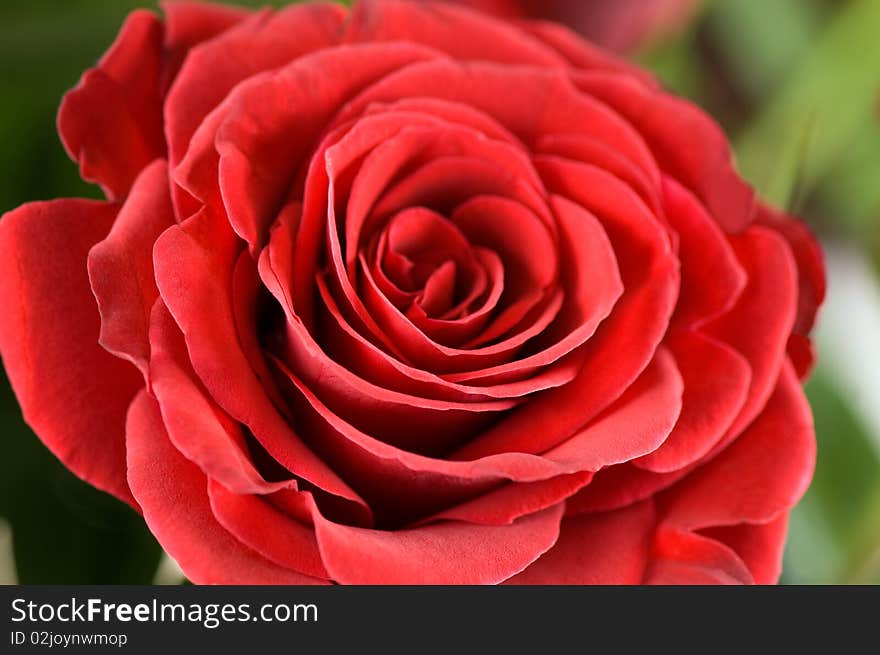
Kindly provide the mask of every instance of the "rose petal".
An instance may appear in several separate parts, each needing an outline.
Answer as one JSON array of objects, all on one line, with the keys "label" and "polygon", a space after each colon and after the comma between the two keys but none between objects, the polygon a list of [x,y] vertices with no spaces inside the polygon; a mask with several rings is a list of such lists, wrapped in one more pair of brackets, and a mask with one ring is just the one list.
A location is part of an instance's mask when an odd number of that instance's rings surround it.
[{"label": "rose petal", "polygon": [[265,493],[288,487],[296,488],[296,483],[288,473],[286,480],[268,482],[256,469],[240,426],[213,402],[201,386],[189,362],[183,336],[163,303],[160,299],[153,308],[150,330],[150,339],[154,349],[150,363],[151,386],[159,405],[168,438],[180,453],[199,467],[204,474],[219,481],[232,491],[238,493]]},{"label": "rose petal", "polygon": [[315,518],[317,539],[323,560],[333,579],[344,584],[496,584],[519,572],[550,548],[557,539],[563,507],[561,503],[555,506],[521,518],[506,526],[485,526],[453,521],[389,532],[350,527]]},{"label": "rose petal", "polygon": [[244,545],[223,528],[212,514],[207,491],[208,481],[198,468],[187,460],[172,446],[165,433],[157,403],[142,391],[131,405],[126,424],[129,480],[134,494],[143,509],[144,517],[151,531],[165,550],[178,563],[188,579],[197,584],[321,584],[321,580],[278,566]]},{"label": "rose petal", "polygon": [[182,0],[161,0],[160,5],[165,18],[165,46],[171,60],[167,65],[165,89],[169,86],[172,78],[176,75],[190,50],[200,43],[211,39],[250,17],[253,12],[244,8],[198,1]]},{"label": "rose petal", "polygon": [[691,532],[681,532],[663,527],[656,532],[652,549],[652,558],[644,579],[647,584],[662,585],[713,585],[752,584],[754,580],[748,568],[735,551],[719,541]]},{"label": "rose petal", "polygon": [[[690,474],[697,475],[701,469],[700,463],[725,457],[726,450],[716,457],[716,451],[727,445],[723,440],[700,460],[688,464],[685,468],[662,473],[637,468],[632,462],[598,472],[590,484],[567,501],[567,513],[574,514],[618,508],[646,498],[668,488],[671,495],[678,486],[672,486]],[[799,432],[794,459],[791,465],[798,468],[809,457],[810,441],[812,437],[812,427],[805,431],[802,425],[795,424],[790,430],[786,427],[786,432]],[[759,523],[770,520],[772,513],[768,516],[753,519],[745,517],[730,520],[736,523],[746,520]],[[789,419],[804,420],[801,410],[796,410]],[[750,433],[764,418],[762,413],[749,430]],[[787,391],[802,396],[796,384]],[[735,443],[744,438],[737,433],[731,438],[729,429],[725,439],[739,437]],[[780,456],[789,466],[790,455],[786,454]],[[809,472],[802,472],[807,482],[810,477]],[[781,393],[777,387],[776,395]],[[716,493],[713,498],[719,499]]]},{"label": "rose petal", "polygon": [[[516,511],[513,502],[521,503],[523,490],[494,489],[506,480],[528,483],[588,472],[651,451],[665,438],[675,421],[680,386],[670,355],[660,354],[656,364],[648,369],[628,397],[623,398],[599,420],[579,434],[569,445],[543,457],[509,452],[472,461],[453,461],[428,457],[397,448],[359,430],[335,414],[319,400],[308,386],[287,371],[291,386],[287,389],[292,408],[317,452],[367,499],[380,526],[400,526],[472,500],[479,506],[479,497],[487,492],[498,493],[503,502],[498,510],[502,512]],[[577,490],[587,478],[567,477],[534,488],[566,497]],[[479,521],[473,512],[462,505],[470,520]],[[646,419],[646,414],[652,412],[660,415]]]},{"label": "rose petal", "polygon": [[813,326],[818,309],[824,299],[826,291],[826,283],[823,256],[819,243],[803,222],[759,204],[756,222],[778,231],[786,240],[793,253],[798,271],[798,304],[797,315],[788,347],[789,356],[794,362],[799,375],[802,379],[807,376],[815,360],[812,345],[808,337],[810,331]]},{"label": "rose petal", "polygon": [[511,24],[495,20],[477,12],[438,3],[427,6],[396,0],[361,0],[354,8],[345,38],[349,42],[411,41],[424,44],[460,60],[482,60],[512,64],[559,67],[565,63],[554,51]]},{"label": "rose petal", "polygon": [[0,218],[0,306],[4,307],[0,328],[0,348],[7,373],[27,422],[56,456],[79,477],[136,507],[125,479],[124,415],[135,393],[143,386],[143,379],[134,366],[108,353],[99,344],[100,318],[88,280],[86,261],[88,250],[108,234],[119,207],[112,204],[66,199],[24,205]]},{"label": "rose petal", "polygon": [[743,523],[766,523],[791,508],[806,490],[812,476],[816,449],[811,412],[791,365],[787,363],[784,367],[774,392],[763,411],[744,433],[714,459],[699,468],[669,491],[665,499],[663,523],[691,530]]},{"label": "rose petal", "polygon": [[153,160],[166,154],[162,133],[162,102],[160,84],[163,73],[162,55],[163,29],[161,21],[150,11],[136,10],[129,15],[116,40],[97,66],[84,74],[77,86],[65,95],[58,113],[58,130],[65,148],[72,159],[79,163],[82,179],[99,183],[110,200],[125,196],[141,170]]},{"label": "rose petal", "polygon": [[646,71],[614,55],[584,39],[559,21],[555,22],[545,21],[528,21],[521,24],[522,29],[552,48],[565,58],[575,69],[620,73],[634,77],[644,83],[656,86],[654,78]]},{"label": "rose petal", "polygon": [[496,64],[435,59],[406,67],[374,84],[349,104],[339,117],[342,122],[361,114],[368,106],[377,102],[392,102],[405,97],[427,97],[468,105],[490,116],[532,148],[549,134],[570,134],[591,137],[623,155],[637,166],[657,185],[660,179],[657,163],[639,131],[629,122],[607,104],[579,90],[563,72],[542,68],[500,66]]},{"label": "rose petal", "polygon": [[665,442],[655,452],[633,461],[636,466],[659,473],[675,471],[701,458],[720,440],[738,414],[745,401],[752,374],[745,359],[729,346],[698,333],[676,330],[666,337],[665,343],[672,351],[678,368],[684,379],[683,408],[675,427]]},{"label": "rose petal", "polygon": [[[453,402],[470,401],[480,402],[495,399],[509,399],[521,397],[537,391],[562,385],[571,380],[577,371],[580,361],[576,353],[563,359],[539,373],[520,380],[486,386],[455,383],[434,373],[409,365],[404,358],[380,348],[355,330],[341,313],[325,284],[319,280],[319,290],[326,318],[320,320],[322,339],[327,351],[341,367],[379,387],[420,397]],[[535,325],[543,324],[540,320]]]},{"label": "rose petal", "polygon": [[164,160],[156,160],[140,174],[107,237],[92,248],[88,256],[88,270],[91,287],[97,301],[101,319],[100,344],[110,352],[135,364],[147,378],[150,353],[149,332],[149,318],[152,307],[158,295],[152,263],[152,245],[162,231],[175,222],[168,189],[168,170]]},{"label": "rose petal", "polygon": [[585,363],[577,377],[565,386],[544,392],[525,407],[517,410],[472,441],[453,456],[459,459],[473,459],[490,454],[515,450],[522,452],[540,452],[559,443],[592,419],[618,397],[631,384],[652,358],[668,326],[678,288],[678,266],[665,230],[635,193],[619,180],[596,168],[562,159],[539,157],[537,163],[545,182],[552,191],[581,204],[600,220],[614,250],[625,292],[584,348]]},{"label": "rose petal", "polygon": [[[450,219],[466,236],[470,244],[486,247],[499,254],[504,264],[506,276],[504,284],[507,296],[501,299],[540,298],[555,280],[558,270],[555,237],[535,214],[519,203],[501,196],[483,196],[475,197],[456,208]],[[520,309],[523,314],[529,309],[530,305]]]},{"label": "rose petal", "polygon": [[737,232],[743,230],[753,219],[755,207],[755,193],[739,176],[734,167],[730,147],[722,130],[708,115],[691,103],[623,76],[598,73],[589,73],[577,76],[578,87],[606,103],[638,128],[663,170],[678,180],[697,195],[725,232]]},{"label": "rose petal", "polygon": [[[309,3],[288,7],[274,12],[267,10],[256,13],[225,32],[195,48],[189,54],[168,94],[165,110],[165,133],[169,148],[169,158],[172,169],[181,161],[198,126],[236,84],[261,72],[282,66],[308,53],[331,45],[336,42],[347,11],[341,5],[326,3]],[[180,210],[184,203],[177,194],[174,205]]]},{"label": "rose petal", "polygon": [[264,499],[254,495],[233,493],[214,480],[209,478],[208,491],[211,509],[217,521],[227,529],[235,538],[267,559],[281,566],[316,578],[327,579],[328,574],[322,562],[313,528],[287,516]]},{"label": "rose petal", "polygon": [[[423,47],[407,44],[395,44],[380,49],[374,45],[329,48],[299,59],[275,73],[251,78],[229,97],[229,114],[217,130],[215,142],[219,157],[219,178],[223,201],[235,231],[253,246],[264,242],[270,225],[289,192],[294,178],[305,166],[315,144],[341,106],[365,87],[391,71],[428,56],[430,52]],[[308,224],[310,202],[307,196],[304,202],[306,217],[303,224]]]},{"label": "rose petal", "polygon": [[745,523],[734,526],[726,526],[703,530],[702,533],[726,545],[735,551],[749,568],[756,584],[767,585],[777,583],[781,574],[784,547],[789,515],[786,513],[765,524],[753,524]]},{"label": "rose petal", "polygon": [[770,583],[778,577],[788,511],[802,495],[811,480],[815,457],[815,441],[810,411],[792,366],[786,363],[774,393],[763,412],[746,431],[724,451],[658,497],[661,519],[655,543],[648,581],[658,584]]},{"label": "rose petal", "polygon": [[431,505],[450,505],[486,491],[501,481],[533,482],[579,472],[588,472],[653,451],[666,437],[674,424],[680,408],[681,382],[671,356],[661,349],[655,361],[624,396],[600,417],[568,442],[541,457],[515,452],[507,452],[469,461],[458,461],[428,457],[397,448],[357,429],[323,404],[309,386],[288,371],[290,400],[295,413],[307,428],[304,432],[312,437],[315,447],[332,466],[369,498],[373,507],[393,508],[394,512],[411,513]]},{"label": "rose petal", "polygon": [[[346,190],[339,184],[344,172],[358,160],[362,161],[351,183],[347,196],[345,228],[345,263],[352,266],[361,245],[361,235],[370,217],[370,211],[393,180],[399,186],[408,171],[425,165],[441,157],[467,157],[494,164],[518,183],[529,183],[538,190],[543,186],[522,147],[504,134],[503,139],[488,138],[485,132],[468,124],[453,123],[429,114],[411,112],[390,111],[383,113],[374,113],[359,119],[348,132],[327,146],[324,155],[330,182],[338,193]],[[414,206],[412,202],[390,206],[386,200],[384,209],[377,209],[372,215],[381,217]],[[447,209],[454,201],[444,201]],[[493,133],[501,129],[490,125]],[[467,176],[459,176],[459,182],[465,181]]]},{"label": "rose petal", "polygon": [[717,447],[722,447],[738,434],[761,410],[774,387],[785,357],[785,347],[794,324],[797,301],[797,272],[791,251],[782,237],[766,228],[754,226],[731,239],[734,250],[748,278],[748,283],[731,310],[702,328],[705,333],[732,346],[748,360],[752,373],[751,383],[748,396],[739,416],[729,430],[728,436]]},{"label": "rose petal", "polygon": [[419,524],[428,524],[443,520],[456,520],[484,525],[507,525],[524,516],[553,506],[563,501],[588,483],[592,476],[591,472],[581,472],[528,483],[509,483],[420,521]]},{"label": "rose petal", "polygon": [[519,359],[509,364],[492,367],[471,375],[449,376],[454,381],[487,380],[511,370],[535,370],[557,360],[590,339],[602,323],[613,311],[624,290],[614,250],[600,222],[593,214],[562,196],[550,195],[550,205],[556,218],[560,235],[559,246],[561,284],[565,292],[565,300],[553,323],[529,345],[537,353]]},{"label": "rose petal", "polygon": [[239,243],[228,224],[207,208],[184,222],[165,231],[154,246],[154,261],[157,282],[162,298],[184,335],[193,367],[213,399],[235,419],[248,426],[266,450],[290,471],[368,513],[362,500],[302,443],[288,421],[272,403],[244,353],[235,328],[235,316],[231,298],[234,264],[238,254]]},{"label": "rose petal", "polygon": [[290,253],[295,251],[289,229],[279,227],[273,230],[269,246],[260,254],[259,271],[263,283],[279,303],[287,319],[281,353],[286,364],[313,389],[326,404],[369,433],[391,440],[399,439],[401,425],[406,427],[412,438],[428,445],[436,440],[442,442],[456,436],[463,438],[484,426],[496,413],[509,408],[517,402],[506,399],[481,402],[461,402],[436,400],[412,394],[379,387],[360,377],[328,356],[313,334],[305,326],[300,315],[293,307],[293,290],[282,281],[291,279],[293,267],[297,260],[291,261]]},{"label": "rose petal", "polygon": [[591,483],[566,501],[566,514],[572,516],[592,512],[604,512],[628,506],[651,497],[660,491],[669,487],[686,475],[693,466],[665,473],[658,473],[640,468],[631,462],[627,462],[598,471],[593,477]]},{"label": "rose petal", "polygon": [[534,148],[536,152],[542,154],[555,155],[583,163],[589,164],[606,171],[628,184],[657,215],[661,215],[663,210],[659,190],[650,176],[622,153],[597,139],[588,136],[569,134],[549,134],[540,139]]},{"label": "rose petal", "polygon": [[660,346],[651,363],[621,397],[599,416],[562,443],[546,451],[543,456],[560,464],[573,463],[581,470],[597,471],[610,465],[628,461],[656,450],[667,438],[679,417],[682,406],[683,380],[668,349]]},{"label": "rose petal", "polygon": [[574,584],[583,585],[640,584],[648,561],[655,520],[654,504],[649,500],[616,511],[564,518],[561,525],[559,539],[551,549],[521,573],[507,580],[507,584],[528,584],[551,585]]},{"label": "rose petal", "polygon": [[664,177],[662,190],[667,219],[679,237],[679,256],[682,274],[681,291],[673,320],[687,324],[700,324],[731,309],[747,283],[746,274],[736,257],[724,234],[695,197],[672,178]]}]

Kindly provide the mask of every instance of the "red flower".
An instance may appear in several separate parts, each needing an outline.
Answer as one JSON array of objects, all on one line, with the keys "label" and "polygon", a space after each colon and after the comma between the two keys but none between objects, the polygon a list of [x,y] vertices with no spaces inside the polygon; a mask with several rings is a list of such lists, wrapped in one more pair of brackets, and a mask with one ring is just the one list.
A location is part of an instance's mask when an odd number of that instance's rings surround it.
[{"label": "red flower", "polygon": [[0,220],[0,350],[25,416],[50,449],[75,473],[139,509],[158,540],[195,583],[499,583],[772,582],[777,578],[788,512],[810,482],[814,456],[812,420],[798,381],[812,361],[806,336],[825,288],[820,253],[803,225],[763,207],[734,170],[720,129],[695,106],[666,94],[646,75],[551,24],[513,26],[460,8],[390,1],[362,2],[352,11],[322,3],[251,14],[207,4],[168,3],[164,22],[149,12],[133,12],[110,51],[65,98],[58,117],[61,137],[83,174],[107,190],[107,202],[65,199],[24,205]]}]

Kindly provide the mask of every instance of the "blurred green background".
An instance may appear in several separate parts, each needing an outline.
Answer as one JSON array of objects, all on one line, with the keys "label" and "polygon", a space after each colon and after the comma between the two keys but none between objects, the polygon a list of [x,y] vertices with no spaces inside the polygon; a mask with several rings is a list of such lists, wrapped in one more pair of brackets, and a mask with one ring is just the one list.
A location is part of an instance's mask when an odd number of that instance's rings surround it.
[{"label": "blurred green background", "polygon": [[[806,389],[815,413],[819,455],[814,483],[792,516],[783,577],[785,583],[880,583],[880,120],[880,0],[717,0],[703,4],[693,21],[665,41],[649,45],[634,55],[671,89],[698,102],[719,120],[733,141],[742,173],[773,203],[801,214],[821,236],[828,255],[830,293],[816,332],[821,361]],[[82,483],[64,469],[25,426],[6,379],[1,378],[0,393],[0,582],[43,583],[146,583],[154,581],[161,551],[139,518],[129,508]],[[128,10],[156,4],[147,0],[1,0],[0,11],[0,212],[27,201],[64,196],[100,197],[98,189],[79,180],[76,168],[65,156],[53,126],[60,97],[111,43]],[[254,5],[284,2],[237,2]]]}]

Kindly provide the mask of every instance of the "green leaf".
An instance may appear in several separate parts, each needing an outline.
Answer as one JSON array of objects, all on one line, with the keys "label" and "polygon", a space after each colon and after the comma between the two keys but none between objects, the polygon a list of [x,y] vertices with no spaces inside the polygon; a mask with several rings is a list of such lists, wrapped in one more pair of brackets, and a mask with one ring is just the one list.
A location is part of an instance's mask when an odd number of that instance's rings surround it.
[{"label": "green leaf", "polygon": [[[875,0],[855,0],[843,6],[817,43],[805,54],[802,62],[782,85],[763,111],[738,139],[737,150],[740,167],[747,179],[753,182],[765,198],[780,206],[785,206],[790,199],[798,177],[802,178],[805,190],[811,189],[836,163],[874,118],[875,99],[880,79],[880,39],[877,35],[880,24],[880,3]],[[803,138],[811,121],[816,124],[806,157],[802,158]]]},{"label": "green leaf", "polygon": [[807,387],[807,393],[814,415],[818,448],[816,469],[813,481],[804,498],[793,512],[785,563],[786,581],[809,584],[840,582],[860,567],[868,552],[880,545],[880,539],[872,542],[870,536],[880,537],[880,521],[875,520],[876,534],[866,529],[865,517],[877,509],[875,497],[880,479],[880,458],[865,427],[836,386],[826,369],[820,365]]},{"label": "green leaf", "polygon": [[161,550],[139,515],[130,507],[77,479],[58,462],[23,422],[16,402],[4,375],[0,381],[0,423],[3,427],[2,454],[0,458],[0,515],[11,525],[15,559],[19,583],[26,584],[142,584],[151,582],[157,567]]},{"label": "green leaf", "polygon": [[812,49],[821,23],[820,1],[814,0],[725,0],[712,3],[707,18],[707,28],[714,47],[721,49],[732,66],[737,85],[747,92],[754,99],[759,101],[767,96],[779,82],[796,70],[804,55]]},{"label": "green leaf", "polygon": [[867,124],[860,132],[858,139],[848,147],[846,155],[830,170],[818,191],[818,199],[828,222],[839,232],[843,232],[862,242],[872,240],[880,247],[880,181],[880,120]]}]

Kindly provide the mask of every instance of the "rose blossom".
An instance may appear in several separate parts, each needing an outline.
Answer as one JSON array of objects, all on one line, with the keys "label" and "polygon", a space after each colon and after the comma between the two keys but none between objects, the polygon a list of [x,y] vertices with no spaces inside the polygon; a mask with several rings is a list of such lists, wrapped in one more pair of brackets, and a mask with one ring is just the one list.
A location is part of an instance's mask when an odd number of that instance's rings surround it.
[{"label": "rose blossom", "polygon": [[77,475],[131,504],[190,579],[198,583],[767,583],[777,580],[788,514],[810,481],[815,450],[811,415],[799,383],[813,362],[807,336],[825,289],[820,252],[801,222],[763,206],[734,170],[728,145],[716,124],[692,104],[667,94],[646,74],[551,23],[505,23],[462,8],[387,0],[356,5],[304,4],[252,13],[211,4],[167,3],[164,20],[144,10],[132,13],[112,48],[64,99],[57,122],[62,139],[85,179],[101,184],[107,201],[64,199],[26,204],[0,219],[0,352],[26,418],[48,447]]}]

